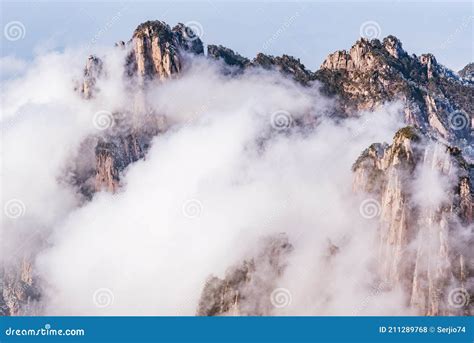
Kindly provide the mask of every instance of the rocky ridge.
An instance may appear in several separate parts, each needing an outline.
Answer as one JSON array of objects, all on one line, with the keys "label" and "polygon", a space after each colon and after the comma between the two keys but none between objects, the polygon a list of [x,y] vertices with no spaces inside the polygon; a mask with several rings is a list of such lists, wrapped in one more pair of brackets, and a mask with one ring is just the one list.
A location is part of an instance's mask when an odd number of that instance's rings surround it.
[{"label": "rocky ridge", "polygon": [[[401,42],[393,36],[388,36],[383,41],[362,39],[356,42],[349,51],[339,51],[332,54],[323,62],[320,70],[316,72],[316,79],[322,82],[327,93],[339,96],[342,101],[342,109],[348,115],[352,115],[354,111],[366,109],[373,109],[381,103],[398,100],[403,102],[405,110],[405,120],[407,124],[418,128],[425,133],[431,133],[456,144],[467,145],[467,139],[471,139],[472,128],[471,124],[474,108],[472,101],[474,94],[473,84],[469,80],[461,78],[438,63],[433,55],[425,54],[418,57],[414,55],[410,56],[403,50]],[[456,121],[462,120],[462,125]]]}]

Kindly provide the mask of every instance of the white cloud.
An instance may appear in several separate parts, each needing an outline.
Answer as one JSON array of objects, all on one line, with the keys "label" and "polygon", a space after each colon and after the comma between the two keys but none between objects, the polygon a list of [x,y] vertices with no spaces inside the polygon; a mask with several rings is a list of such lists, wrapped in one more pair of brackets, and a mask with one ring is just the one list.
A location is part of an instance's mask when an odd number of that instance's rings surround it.
[{"label": "white cloud", "polygon": [[24,72],[27,67],[27,61],[21,59],[14,56],[5,56],[0,58],[0,79],[4,79],[8,78],[15,77]]},{"label": "white cloud", "polygon": [[[222,276],[226,269],[254,250],[259,239],[268,234],[286,232],[295,248],[288,261],[288,268],[280,281],[292,294],[292,306],[281,310],[284,314],[352,314],[361,306],[370,313],[397,314],[406,313],[398,290],[382,295],[371,295],[374,275],[370,268],[375,253],[371,250],[376,225],[360,216],[358,198],[351,193],[351,165],[363,149],[373,142],[389,141],[400,124],[399,106],[395,104],[368,114],[370,125],[358,118],[338,123],[324,116],[333,103],[320,95],[316,88],[304,88],[275,73],[254,70],[232,78],[222,76],[214,63],[201,58],[196,58],[180,77],[155,85],[143,96],[154,113],[166,116],[173,127],[156,137],[146,159],[130,165],[122,179],[123,189],[116,194],[99,194],[80,208],[73,188],[57,181],[87,135],[98,134],[92,124],[93,113],[102,109],[114,111],[130,102],[133,97],[122,83],[122,52],[108,52],[106,76],[98,85],[101,90],[95,100],[81,100],[72,90],[72,80],[82,72],[80,61],[85,56],[71,53],[51,54],[38,58],[22,79],[9,81],[3,94],[7,116],[2,122],[4,131],[3,199],[20,198],[26,203],[26,215],[16,222],[6,221],[8,234],[14,226],[24,230],[43,228],[48,235],[48,246],[40,255],[35,268],[42,282],[45,314],[104,315],[157,315],[194,314],[201,291],[207,276],[212,273]],[[271,125],[272,113],[281,110],[290,113],[294,121],[314,119],[320,124],[314,131],[277,131]],[[111,290],[114,301],[107,307],[96,306],[93,295],[100,289]],[[198,201],[199,215],[195,219],[183,214],[183,205],[190,200]],[[342,244],[340,253],[329,263],[326,257],[328,238],[336,244]]]}]

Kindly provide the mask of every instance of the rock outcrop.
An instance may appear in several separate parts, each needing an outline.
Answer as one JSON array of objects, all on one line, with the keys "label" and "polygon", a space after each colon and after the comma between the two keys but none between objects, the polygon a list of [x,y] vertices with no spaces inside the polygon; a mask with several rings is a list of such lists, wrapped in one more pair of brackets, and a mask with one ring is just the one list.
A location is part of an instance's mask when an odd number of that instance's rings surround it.
[{"label": "rock outcrop", "polygon": [[172,29],[166,23],[159,21],[148,21],[140,25],[134,30],[133,37],[131,41],[132,49],[127,59],[128,71],[130,76],[136,74],[145,79],[153,79],[164,80],[180,72],[183,66],[183,53],[186,52],[197,54],[203,54],[203,45],[199,37],[196,37],[191,29],[181,24]]},{"label": "rock outcrop", "polygon": [[31,256],[24,256],[18,263],[6,266],[0,272],[0,315],[18,316],[21,315],[35,315],[35,307],[33,306],[40,298],[40,293],[35,281]]},{"label": "rock outcrop", "polygon": [[284,271],[286,265],[284,260],[293,249],[285,234],[274,237],[269,237],[265,238],[261,245],[261,251],[255,256],[247,260],[243,261],[240,265],[230,268],[223,279],[214,276],[210,276],[206,283],[202,293],[197,312],[197,316],[246,315],[270,315],[272,311],[272,304],[270,296],[273,290],[278,287],[278,279]]},{"label": "rock outcrop", "polygon": [[144,149],[135,135],[131,134],[132,135],[113,137],[106,140],[101,140],[97,145],[95,153],[96,157],[96,166],[95,189],[97,191],[105,190],[113,193],[117,191],[119,186],[120,174],[128,165],[144,157]]},{"label": "rock outcrop", "polygon": [[80,92],[81,92],[84,98],[88,99],[92,97],[97,91],[96,84],[97,80],[101,75],[103,71],[103,64],[102,60],[95,56],[90,55],[84,69],[84,76],[82,84],[80,88]]},{"label": "rock outcrop", "polygon": [[242,68],[249,66],[250,60],[242,56],[230,49],[222,46],[212,45],[208,45],[207,50],[208,57],[213,58],[218,60],[221,59],[225,62],[224,63],[230,66],[234,66]]},{"label": "rock outcrop", "polygon": [[300,60],[288,55],[276,56],[272,56],[260,53],[252,60],[244,57],[230,49],[222,46],[210,45],[208,47],[208,57],[219,60],[221,60],[227,65],[233,67],[237,67],[241,70],[248,68],[262,68],[268,70],[274,70],[279,72],[292,78],[296,81],[304,85],[308,85],[314,78],[314,73],[306,69]]},{"label": "rock outcrop", "polygon": [[252,66],[261,67],[267,69],[274,69],[284,74],[292,77],[296,81],[304,85],[308,85],[314,78],[313,73],[305,68],[305,66],[297,59],[291,56],[285,55],[275,57],[259,53],[256,57],[252,62]]},{"label": "rock outcrop", "polygon": [[[95,171],[90,170],[94,175],[94,186],[91,190],[90,183],[91,175],[76,174],[81,175],[79,181],[76,177],[73,183],[78,184],[84,195],[90,198],[91,194],[97,191],[103,190],[114,192],[119,188],[120,173],[131,163],[144,157],[153,137],[165,128],[165,121],[159,114],[146,112],[147,107],[140,95],[142,87],[146,87],[146,81],[165,80],[172,77],[181,71],[184,64],[185,54],[203,54],[203,43],[190,28],[181,23],[171,29],[169,25],[160,21],[148,21],[138,26],[134,32],[131,40],[128,44],[130,51],[124,62],[126,71],[126,81],[138,81],[135,87],[130,89],[131,97],[136,93],[136,98],[142,102],[136,108],[138,113],[110,113],[108,120],[112,123],[98,139],[94,150],[96,163]],[[95,86],[97,80],[101,75],[102,61],[96,57],[90,56],[85,69],[83,85],[81,90],[85,98],[91,98],[96,90]],[[128,122],[120,124],[123,130],[117,130],[115,123],[120,122],[123,118],[127,118]],[[119,47],[126,47],[124,42],[115,45]]]},{"label": "rock outcrop", "polygon": [[[409,126],[397,132],[391,145],[374,144],[365,151],[353,166],[354,174],[354,190],[366,194],[376,201],[380,213],[379,220],[379,261],[380,275],[384,282],[393,287],[400,286],[411,296],[406,302],[421,315],[472,315],[472,306],[467,303],[457,306],[453,305],[451,300],[453,289],[464,293],[467,299],[473,292],[474,269],[464,262],[474,258],[472,250],[472,236],[465,242],[459,232],[473,223],[472,213],[474,194],[469,172],[470,167],[460,155],[459,150],[435,142],[431,142],[419,131]],[[419,180],[425,171],[439,175],[439,181],[446,189],[442,196],[427,194],[424,202],[418,199],[420,192],[430,192],[426,189],[420,189]],[[444,187],[438,184],[430,187]]]},{"label": "rock outcrop", "polygon": [[473,83],[474,83],[474,63],[470,63],[467,65],[461,70],[458,73],[461,77]]},{"label": "rock outcrop", "polygon": [[460,78],[456,74],[439,64],[431,53],[418,57],[414,55],[410,56],[403,50],[401,42],[393,36],[388,36],[383,41],[362,39],[356,42],[349,51],[338,51],[328,56],[316,73],[315,78],[324,84],[325,93],[339,96],[342,111],[349,115],[354,115],[358,110],[373,109],[385,102],[398,100],[404,103],[405,111],[405,120],[408,125],[412,125],[424,132],[428,132],[465,147],[472,134],[471,122],[474,115],[474,106],[472,100],[474,96],[474,87],[465,80]]}]

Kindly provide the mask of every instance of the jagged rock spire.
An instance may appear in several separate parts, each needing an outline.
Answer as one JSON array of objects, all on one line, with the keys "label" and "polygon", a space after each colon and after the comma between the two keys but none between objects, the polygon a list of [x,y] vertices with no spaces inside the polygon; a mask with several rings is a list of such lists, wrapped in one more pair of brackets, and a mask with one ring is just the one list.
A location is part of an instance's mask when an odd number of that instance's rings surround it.
[{"label": "jagged rock spire", "polygon": [[199,37],[191,36],[192,30],[182,24],[178,24],[173,30],[166,23],[159,21],[148,21],[139,25],[133,34],[132,43],[132,50],[128,59],[130,74],[136,73],[140,76],[146,79],[151,79],[156,78],[163,80],[181,71],[183,62],[182,52],[187,52],[197,54],[203,54],[203,44]]},{"label": "jagged rock spire", "polygon": [[81,88],[80,90],[84,98],[88,99],[92,97],[97,90],[96,85],[97,80],[102,73],[103,67],[103,63],[101,59],[94,55],[90,55],[87,60],[86,65],[84,69],[84,77]]},{"label": "jagged rock spire", "polygon": [[404,56],[408,55],[402,47],[402,43],[397,37],[390,35],[383,39],[383,45],[386,51],[392,56],[397,59],[403,56]]}]

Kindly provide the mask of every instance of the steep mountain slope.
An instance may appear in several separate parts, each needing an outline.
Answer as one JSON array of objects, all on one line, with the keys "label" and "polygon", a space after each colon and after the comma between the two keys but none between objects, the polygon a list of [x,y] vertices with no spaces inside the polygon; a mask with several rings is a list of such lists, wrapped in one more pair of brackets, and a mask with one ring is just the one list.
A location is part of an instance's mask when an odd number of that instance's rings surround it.
[{"label": "steep mountain slope", "polygon": [[472,127],[471,122],[474,109],[472,101],[474,94],[473,84],[468,80],[461,78],[438,63],[433,55],[410,56],[403,50],[401,42],[393,36],[389,36],[381,42],[377,40],[369,41],[365,39],[360,40],[348,51],[339,51],[330,55],[323,63],[320,70],[316,74],[316,79],[323,82],[328,93],[338,94],[342,101],[344,111],[349,115],[355,110],[370,109],[385,101],[401,100],[405,105],[405,120],[407,124],[415,126],[425,133],[433,133],[451,142],[465,146],[467,139],[471,138]]},{"label": "steep mountain slope", "polygon": [[[469,77],[469,65],[460,74],[462,78],[437,63],[435,57],[429,54],[418,57],[408,55],[403,49],[400,41],[390,35],[382,41],[361,39],[348,51],[339,51],[330,55],[313,75],[301,65],[295,68],[294,63],[282,62],[285,58],[258,55],[256,60],[265,61],[264,67],[273,67],[292,76],[305,85],[310,80],[320,81],[326,94],[336,96],[339,102],[338,115],[357,116],[360,110],[373,109],[389,101],[403,101],[406,123],[414,128],[407,127],[396,134],[392,145],[374,144],[363,153],[354,166],[354,191],[373,195],[380,212],[380,274],[384,284],[393,288],[401,285],[410,296],[407,303],[421,315],[472,315],[472,307],[468,300],[457,306],[450,304],[455,295],[465,300],[472,298],[472,265],[465,261],[473,261],[472,253],[467,256],[457,251],[468,251],[473,244],[472,236],[465,242],[458,242],[456,232],[460,220],[472,233],[473,213],[473,172],[472,157],[472,132],[474,87]],[[448,189],[449,200],[426,208],[421,204],[416,205],[410,194],[415,172],[425,166],[452,177],[453,188]],[[213,47],[212,56],[222,58],[228,65],[239,65],[234,59],[242,59],[229,49],[217,49]],[[434,147],[429,145],[430,138],[445,143]],[[256,64],[247,60],[243,66],[250,67]]]},{"label": "steep mountain slope", "polygon": [[[424,133],[444,139],[470,153],[468,141],[472,135],[471,122],[474,109],[471,100],[474,96],[474,86],[469,81],[458,77],[444,67],[437,64],[433,55],[410,56],[403,50],[400,42],[394,36],[388,36],[382,44],[376,40],[370,42],[364,39],[357,42],[348,53],[344,51],[331,54],[316,73],[307,70],[300,61],[290,56],[275,57],[259,54],[251,61],[225,47],[208,45],[208,56],[217,59],[222,59],[225,64],[235,68],[254,68],[275,69],[301,83],[306,85],[315,80],[321,82],[326,93],[337,97],[339,104],[337,115],[357,115],[358,111],[366,109],[373,109],[386,102],[400,100],[404,102],[406,123],[418,128]],[[185,38],[186,28],[180,24],[171,30],[167,25],[161,22],[146,22],[137,28],[131,41],[133,48],[126,61],[128,75],[138,83],[155,78],[163,80],[180,71],[184,62],[180,51],[199,55],[203,53],[203,45],[198,37],[193,37],[191,46]],[[112,148],[98,144],[101,162],[96,181],[96,189],[105,188],[111,190],[116,189],[119,172],[130,163],[142,157],[150,138],[165,128],[164,119],[157,123],[150,119],[145,127],[135,129],[127,139],[129,143],[112,143]],[[85,69],[83,89],[90,89],[95,82],[90,75],[100,75],[98,71],[91,70],[90,61],[94,61],[94,69],[99,69],[101,62],[97,57],[91,57]],[[146,112],[144,101],[140,98],[136,106],[137,111]],[[112,151],[117,155],[113,158],[107,155]],[[121,156],[131,156],[125,159]]]},{"label": "steep mountain slope", "polygon": [[[435,142],[427,142],[420,132],[409,126],[396,133],[392,146],[374,144],[363,153],[354,165],[354,190],[368,194],[379,209],[379,271],[385,282],[393,287],[401,285],[410,296],[409,303],[422,315],[472,315],[472,309],[467,303],[462,306],[449,306],[450,292],[455,289],[466,298],[471,290],[468,280],[473,273],[472,266],[467,263],[474,258],[468,248],[474,243],[471,236],[464,241],[459,241],[461,226],[472,224],[473,218],[472,186],[467,169],[471,168],[460,155],[460,151]],[[436,174],[436,182],[445,183],[444,194],[429,193],[431,185],[422,189],[426,197],[422,202],[417,196],[418,189],[423,182],[420,178],[429,178]]]}]

